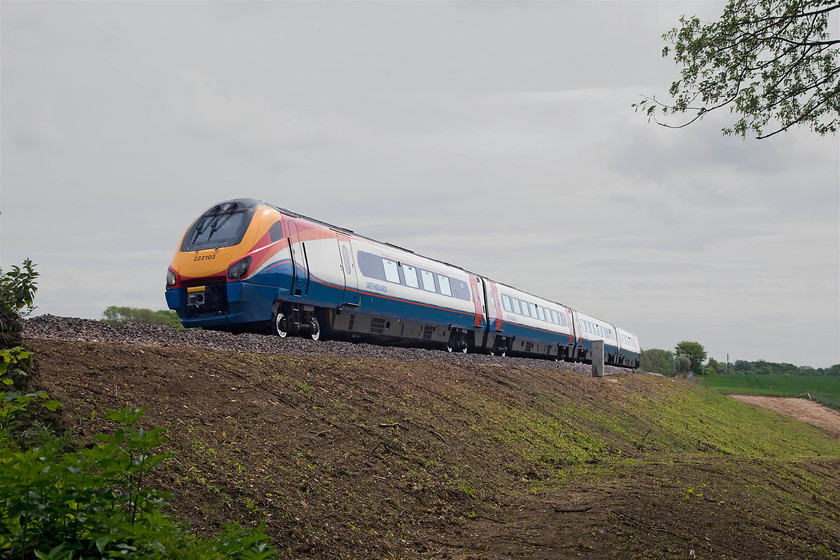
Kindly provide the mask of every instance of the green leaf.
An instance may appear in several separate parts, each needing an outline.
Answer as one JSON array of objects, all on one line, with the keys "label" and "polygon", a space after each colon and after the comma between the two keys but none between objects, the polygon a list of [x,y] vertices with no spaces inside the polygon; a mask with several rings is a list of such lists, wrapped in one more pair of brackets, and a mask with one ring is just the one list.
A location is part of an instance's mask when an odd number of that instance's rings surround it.
[{"label": "green leaf", "polygon": [[95,545],[100,554],[104,553],[106,547],[111,541],[110,535],[106,535],[100,537],[95,540]]},{"label": "green leaf", "polygon": [[55,411],[60,407],[63,405],[58,401],[54,400],[49,400],[43,403],[42,402],[42,407],[54,412]]}]

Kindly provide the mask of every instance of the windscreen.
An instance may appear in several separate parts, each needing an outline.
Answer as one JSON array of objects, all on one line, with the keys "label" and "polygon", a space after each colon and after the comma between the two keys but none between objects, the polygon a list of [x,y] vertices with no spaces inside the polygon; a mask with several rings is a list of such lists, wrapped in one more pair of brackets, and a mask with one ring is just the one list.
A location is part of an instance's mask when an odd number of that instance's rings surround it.
[{"label": "windscreen", "polygon": [[188,252],[233,246],[241,242],[254,214],[254,208],[242,204],[236,201],[232,201],[217,205],[207,211],[192,224],[185,235],[181,248],[181,252]]}]

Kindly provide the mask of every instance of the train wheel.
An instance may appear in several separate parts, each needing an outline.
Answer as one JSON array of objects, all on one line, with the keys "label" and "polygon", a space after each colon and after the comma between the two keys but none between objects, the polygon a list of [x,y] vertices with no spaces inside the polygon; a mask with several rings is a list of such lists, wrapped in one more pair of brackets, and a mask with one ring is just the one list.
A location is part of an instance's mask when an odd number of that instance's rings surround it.
[{"label": "train wheel", "polygon": [[311,331],[310,332],[310,337],[313,341],[317,341],[321,339],[322,332],[319,321],[316,317],[312,316],[310,322]]},{"label": "train wheel", "polygon": [[274,323],[274,334],[278,335],[281,338],[286,338],[288,335],[288,329],[285,315],[282,311],[278,311],[275,316]]},{"label": "train wheel", "polygon": [[468,350],[468,345],[466,340],[463,335],[460,335],[452,331],[448,342],[446,348],[448,352],[459,351],[466,354]]}]

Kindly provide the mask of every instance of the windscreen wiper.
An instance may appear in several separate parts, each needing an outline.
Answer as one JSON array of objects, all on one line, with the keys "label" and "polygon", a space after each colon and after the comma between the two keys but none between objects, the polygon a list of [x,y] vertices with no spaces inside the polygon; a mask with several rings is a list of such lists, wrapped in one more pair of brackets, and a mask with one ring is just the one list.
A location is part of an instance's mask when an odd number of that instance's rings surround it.
[{"label": "windscreen wiper", "polygon": [[233,213],[231,212],[225,214],[221,214],[215,217],[213,221],[209,224],[210,230],[210,234],[206,237],[208,242],[213,235],[213,234],[221,228],[232,217]]},{"label": "windscreen wiper", "polygon": [[199,236],[203,233],[205,228],[205,224],[210,217],[210,213],[205,213],[198,221],[195,226],[193,232],[192,238],[190,242],[191,244],[196,242]]}]

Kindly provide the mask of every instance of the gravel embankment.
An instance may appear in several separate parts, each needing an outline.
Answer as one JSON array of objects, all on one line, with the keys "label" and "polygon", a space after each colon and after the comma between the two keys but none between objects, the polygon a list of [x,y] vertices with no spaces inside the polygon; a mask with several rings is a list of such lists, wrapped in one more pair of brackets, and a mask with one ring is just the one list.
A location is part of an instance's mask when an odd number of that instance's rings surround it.
[{"label": "gravel embankment", "polygon": [[[24,338],[135,344],[166,346],[184,346],[259,353],[280,353],[304,355],[327,354],[350,357],[365,357],[409,361],[452,363],[464,365],[481,364],[512,365],[527,367],[555,367],[586,375],[591,374],[591,365],[524,358],[493,356],[475,353],[449,353],[444,350],[387,346],[335,340],[313,341],[307,338],[289,336],[285,340],[275,336],[248,333],[235,335],[227,332],[191,329],[181,330],[166,326],[132,323],[110,324],[95,320],[42,315],[24,321],[23,334]],[[630,372],[631,370],[607,366],[606,373]]]}]

